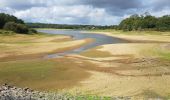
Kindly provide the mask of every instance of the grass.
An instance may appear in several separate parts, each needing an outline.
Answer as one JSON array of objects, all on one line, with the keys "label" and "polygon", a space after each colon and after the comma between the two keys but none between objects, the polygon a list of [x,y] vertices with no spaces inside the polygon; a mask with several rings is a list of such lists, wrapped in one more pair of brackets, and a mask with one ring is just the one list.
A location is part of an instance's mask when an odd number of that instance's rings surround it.
[{"label": "grass", "polygon": [[[29,87],[33,89],[44,90],[56,90],[66,88],[68,88],[77,84],[83,79],[88,77],[89,73],[85,70],[81,68],[79,64],[72,60],[64,58],[65,59],[53,59],[49,60],[41,59],[40,57],[45,55],[46,54],[61,52],[68,50],[69,50],[80,47],[80,46],[90,42],[92,41],[90,39],[84,40],[79,40],[75,41],[70,38],[71,37],[59,35],[37,34],[32,35],[16,34],[17,33],[11,34],[6,34],[6,31],[7,32],[11,33],[8,31],[0,30],[3,34],[0,34],[0,84],[8,83],[14,85],[22,87]],[[82,66],[92,66],[92,64],[88,63]]]},{"label": "grass", "polygon": [[1,30],[0,28],[0,35],[12,35],[17,34],[11,31]]},{"label": "grass", "polygon": [[[60,59],[46,60],[42,60],[38,59],[32,60],[12,61],[6,62],[0,62],[0,84],[8,83],[14,85],[22,87],[29,87],[33,89],[44,90],[56,90],[65,88],[69,88],[71,86],[77,85],[79,81],[89,76],[89,73],[85,70],[82,68],[81,68],[79,64],[70,59],[62,58]],[[93,64],[87,63],[82,66],[93,66]]]},{"label": "grass", "polygon": [[[46,34],[42,33],[29,35],[23,34],[17,34],[12,32],[12,34],[8,33],[10,34],[6,34],[4,33],[5,34],[0,34],[0,43],[31,43],[35,42],[31,40],[34,40],[44,38],[50,37],[48,38],[56,36],[57,38],[57,36],[60,37],[61,35]],[[7,31],[5,32],[9,32],[11,31]]]},{"label": "grass", "polygon": [[[168,98],[169,88],[169,78],[170,80],[169,74],[165,76],[165,73],[169,72],[169,60],[168,62],[170,55],[169,50],[165,49],[162,50],[162,46],[164,48],[165,45],[170,43],[152,43],[146,42],[148,43],[134,43],[114,44],[102,46],[103,48],[101,52],[97,48],[90,50],[86,51],[80,55],[91,57],[93,58],[98,57],[110,57],[110,54],[108,55],[104,53],[107,52],[111,53],[111,56],[124,54],[124,55],[128,54],[132,54],[136,58],[131,59],[127,59],[123,57],[120,59],[124,59],[125,60],[119,63],[120,64],[114,63],[114,59],[110,59],[108,63],[103,60],[102,62],[97,65],[106,68],[101,70],[105,72],[105,73],[113,71],[113,73],[114,74],[114,72],[120,74],[127,75],[127,76],[122,77],[118,75],[111,75],[109,73],[106,77],[103,73],[101,75],[96,73],[92,74],[93,76],[89,79],[84,81],[85,84],[78,88],[86,92],[87,93],[92,93],[102,95],[119,95],[117,96],[124,95],[133,95],[140,94],[143,90],[150,89],[150,87],[153,91],[152,93],[146,92],[146,95],[142,96],[143,97],[155,98],[158,97]],[[163,36],[167,33],[163,34],[157,34],[156,39],[154,36],[155,36],[154,32],[148,35],[147,36],[147,32],[144,32],[138,36],[143,36],[138,39],[154,38],[157,40],[165,40]],[[131,33],[124,34],[126,33],[120,33],[124,35],[125,36],[133,37],[135,39],[136,34],[132,32]],[[141,58],[145,60],[141,61],[140,60],[135,61],[135,59],[141,59]],[[128,77],[128,75],[135,75],[134,76],[136,77]],[[105,69],[108,67],[114,67],[107,70]],[[98,69],[95,71],[100,72],[99,68],[95,68]],[[145,75],[147,76],[138,77],[141,75]],[[119,35],[119,33],[118,34],[111,33],[115,35]],[[155,76],[151,76],[153,75],[155,74]],[[108,30],[104,30],[107,31],[108,33]],[[157,73],[158,76],[156,76]],[[101,53],[102,55],[99,54]],[[125,64],[122,63],[124,62]]]},{"label": "grass", "polygon": [[[3,34],[0,34],[0,61],[1,59],[0,66],[0,84],[7,83],[18,86],[25,87],[29,87],[34,89],[45,90],[54,90],[61,89],[72,86],[76,85],[81,80],[85,78],[90,74],[78,66],[80,65],[71,60],[65,59],[50,60],[38,59],[42,56],[44,56],[43,51],[46,55],[47,54],[54,52],[54,53],[58,52],[62,52],[66,50],[70,50],[78,47],[85,44],[86,43],[91,42],[91,40],[79,40],[75,41],[70,38],[70,37],[59,35],[37,34],[32,35],[16,34],[17,33],[10,34],[6,34],[6,32],[12,33],[9,31],[0,30]],[[91,65],[87,63],[87,65],[91,66]]]},{"label": "grass", "polygon": [[4,57],[10,58],[11,57],[13,58],[19,56],[25,55],[42,54],[47,54],[52,53],[61,52],[74,49],[93,41],[91,39],[81,40],[74,40],[70,37],[69,36],[57,35],[39,34],[30,35],[18,34],[12,34],[10,35],[0,35],[0,59]]},{"label": "grass", "polygon": [[168,50],[157,50],[157,54],[159,55],[161,59],[170,60],[170,51]]},{"label": "grass", "polygon": [[[152,46],[148,47],[143,48],[143,51],[142,49],[140,53],[146,56],[153,57],[151,56],[159,58],[163,60],[170,60],[170,50],[163,46],[163,47],[160,46],[164,44],[153,44],[155,45],[150,45]],[[170,44],[165,44],[168,45]]]},{"label": "grass", "polygon": [[145,96],[143,97],[150,99],[148,98],[159,99],[165,100],[169,98],[168,97],[164,97],[150,90],[146,90],[142,92],[144,93],[140,94]]},{"label": "grass", "polygon": [[[86,95],[84,96],[83,94],[82,96],[78,96],[74,97],[77,99],[75,100],[85,100],[83,99],[88,100],[113,100],[113,98],[112,97],[108,97],[104,96],[105,97],[99,96],[90,95]],[[116,98],[115,97],[115,99],[116,99]]]},{"label": "grass", "polygon": [[170,53],[161,53],[161,57],[164,59],[170,60]]},{"label": "grass", "polygon": [[119,34],[132,35],[170,35],[170,32],[166,32],[154,31],[126,31],[111,29],[107,29],[105,30],[89,30],[92,32],[109,32],[113,34]]},{"label": "grass", "polygon": [[[164,50],[160,50],[160,43],[152,44],[147,44],[143,43],[137,44],[112,44],[95,48],[81,53],[81,55],[86,56],[90,58],[98,59],[108,57],[115,57],[116,55],[123,60],[118,61],[114,61],[114,59],[110,58],[106,61],[101,59],[101,62],[93,61],[87,59],[75,58],[71,56],[55,59],[40,59],[35,55],[29,54],[31,55],[23,54],[28,50],[33,52],[38,55],[39,51],[43,50],[47,51],[50,47],[55,52],[61,52],[72,49],[77,48],[85,43],[84,41],[74,41],[70,40],[66,42],[63,38],[63,36],[49,35],[42,34],[38,35],[26,35],[16,34],[12,35],[0,35],[0,56],[4,54],[4,51],[7,55],[12,53],[11,59],[2,57],[0,64],[0,84],[7,83],[21,87],[29,87],[33,89],[40,90],[54,91],[62,89],[68,89],[68,92],[75,88],[82,93],[88,95],[77,95],[77,100],[83,100],[81,99],[92,100],[100,100],[100,98],[105,98],[102,100],[111,100],[111,97],[105,97],[106,95],[111,96],[111,95],[118,96],[135,95],[141,93],[149,88],[153,89],[152,93],[148,92],[144,93],[152,96],[152,97],[164,95],[166,96],[169,91],[169,75],[165,75],[161,76],[162,73],[169,71],[169,62],[165,63],[157,61],[153,62],[147,61],[135,61],[136,58],[132,59],[119,55],[135,55],[140,54],[139,58],[143,55],[142,57],[152,57],[153,55],[157,55],[163,58],[169,59],[170,53]],[[128,34],[131,36],[137,33],[133,32],[127,32],[121,33],[121,31],[107,30],[103,30],[106,32],[112,32],[112,34]],[[17,51],[22,52],[20,56],[14,56]],[[148,76],[151,74],[160,74],[160,76]],[[146,35],[147,32],[140,33]],[[137,75],[146,75],[141,77]],[[134,77],[128,76],[129,75],[134,75]],[[54,48],[52,47],[62,47],[60,48]],[[125,76],[121,76],[122,73]],[[100,97],[101,94],[104,97]],[[27,59],[27,57],[30,58],[32,59]],[[80,44],[77,42],[82,42]]]}]

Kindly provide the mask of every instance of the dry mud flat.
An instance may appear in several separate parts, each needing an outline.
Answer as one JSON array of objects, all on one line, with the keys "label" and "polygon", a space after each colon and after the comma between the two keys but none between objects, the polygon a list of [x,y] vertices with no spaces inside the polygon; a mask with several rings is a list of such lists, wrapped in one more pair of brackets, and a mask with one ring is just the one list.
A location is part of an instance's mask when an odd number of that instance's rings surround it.
[{"label": "dry mud flat", "polygon": [[9,84],[15,85],[21,87],[29,87],[33,89],[40,90],[55,90],[69,87],[76,84],[81,80],[88,76],[90,76],[85,71],[78,67],[77,66],[75,62],[70,59],[70,60],[65,59],[67,58],[57,59],[44,59],[44,56],[52,53],[63,52],[69,50],[70,50],[81,47],[83,45],[87,44],[92,41],[91,39],[77,40],[73,40],[71,37],[58,35],[21,35],[3,36],[4,35],[0,36],[0,84],[8,83]]},{"label": "dry mud flat", "polygon": [[32,58],[42,57],[41,58],[45,56],[46,55],[53,53],[62,52],[75,49],[80,47],[93,41],[92,39],[77,40],[73,40],[72,37],[68,36],[56,35],[29,35],[31,36],[23,35],[14,35],[12,36],[0,36],[0,61],[18,60],[20,59],[20,60],[29,58],[33,59]]},{"label": "dry mud flat", "polygon": [[[71,57],[88,61],[96,65],[91,68],[86,67],[86,69],[91,75],[87,80],[81,81],[79,86],[76,86],[69,90],[70,91],[74,93],[78,91],[86,94],[96,94],[106,96],[129,96],[133,98],[134,99],[143,99],[147,98],[160,99],[165,99],[169,98],[170,92],[170,61],[169,59],[165,59],[161,56],[159,52],[168,52],[169,55],[169,40],[166,38],[170,38],[169,36],[155,37],[152,40],[151,37],[144,36],[146,37],[141,36],[141,37],[136,39],[136,36],[132,37],[134,38],[127,38],[130,37],[125,35],[119,38],[124,38],[131,41],[138,40],[136,41],[145,40],[148,42],[146,43],[134,43],[114,44],[106,45],[102,46],[86,51],[80,55],[72,55]],[[156,41],[160,39],[161,37],[164,41]],[[147,41],[152,41],[151,44]],[[97,54],[94,53],[96,52]]]},{"label": "dry mud flat", "polygon": [[[169,98],[170,88],[170,64],[169,59],[165,59],[161,58],[159,52],[169,51],[169,43],[163,43],[161,41],[154,43],[158,38],[152,39],[152,43],[148,42],[153,37],[142,36],[138,38],[132,36],[130,37],[125,35],[120,37],[132,41],[137,41],[144,40],[139,43],[131,43],[113,44],[100,46],[90,50],[84,52],[78,55],[67,55],[67,56],[55,59],[43,60],[45,59],[40,59],[39,53],[49,52],[61,52],[66,50],[75,49],[71,47],[77,48],[85,43],[88,43],[89,40],[78,40],[74,41],[68,39],[66,42],[59,39],[52,37],[44,38],[32,38],[32,37],[23,43],[18,42],[18,36],[17,39],[13,39],[12,44],[11,41],[4,39],[0,46],[2,48],[0,53],[2,58],[0,64],[0,83],[3,84],[4,82],[9,83],[21,87],[30,87],[30,88],[42,91],[46,90],[54,91],[59,90],[68,92],[74,94],[80,93],[81,94],[86,94],[103,96],[120,97],[129,97],[135,100],[140,99],[148,98],[159,99],[165,99]],[[168,42],[168,36],[160,36],[159,39],[162,38],[163,42]],[[32,56],[32,54],[38,54],[38,56]],[[141,43],[146,40],[148,43]],[[23,41],[21,36],[19,40]],[[22,59],[16,59],[16,57],[20,58]]]}]

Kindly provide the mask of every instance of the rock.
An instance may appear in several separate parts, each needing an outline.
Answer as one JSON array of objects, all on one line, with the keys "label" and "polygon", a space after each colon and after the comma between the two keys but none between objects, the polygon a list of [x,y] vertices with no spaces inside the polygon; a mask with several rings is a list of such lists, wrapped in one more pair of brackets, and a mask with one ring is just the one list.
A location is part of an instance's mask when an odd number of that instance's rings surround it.
[{"label": "rock", "polygon": [[27,87],[23,89],[25,90],[23,91],[28,91],[30,89]]},{"label": "rock", "polygon": [[[7,84],[2,84],[4,85],[0,86],[0,100],[58,100],[59,97],[61,97],[61,99],[65,96],[59,96],[58,94],[54,93],[48,93],[36,91],[29,89],[28,87],[24,88],[20,88],[13,86],[11,86]],[[53,98],[54,99],[49,99],[49,98]]]}]

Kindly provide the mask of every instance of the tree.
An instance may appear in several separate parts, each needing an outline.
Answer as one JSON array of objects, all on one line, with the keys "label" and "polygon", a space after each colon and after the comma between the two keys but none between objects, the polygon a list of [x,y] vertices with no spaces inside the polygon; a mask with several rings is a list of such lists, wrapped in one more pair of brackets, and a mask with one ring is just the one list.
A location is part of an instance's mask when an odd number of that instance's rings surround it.
[{"label": "tree", "polygon": [[4,29],[7,30],[13,31],[17,33],[24,33],[25,34],[29,32],[29,29],[27,28],[28,27],[23,24],[19,24],[12,22],[8,22],[4,25]]},{"label": "tree", "polygon": [[157,30],[162,31],[170,31],[170,15],[165,15],[167,16],[160,17],[157,22],[156,25]]},{"label": "tree", "polygon": [[141,25],[143,29],[151,29],[156,27],[157,18],[153,16],[149,15],[148,15],[144,17],[142,21]]},{"label": "tree", "polygon": [[119,29],[130,31],[135,30],[157,30],[155,29],[160,30],[170,30],[170,16],[165,16],[157,18],[154,16],[152,16],[148,13],[143,14],[145,15],[136,15],[138,14],[133,15],[128,18],[124,19],[119,25]]},{"label": "tree", "polygon": [[2,29],[5,24],[5,23],[9,22],[13,22],[21,24],[24,24],[24,20],[23,22],[22,20],[17,18],[14,16],[8,14],[2,13],[0,13],[0,29]]},{"label": "tree", "polygon": [[139,16],[139,15],[136,14],[131,16],[130,17],[125,19],[121,22],[119,26],[120,28],[120,29],[128,31],[137,30],[140,24],[140,20],[141,20]]}]

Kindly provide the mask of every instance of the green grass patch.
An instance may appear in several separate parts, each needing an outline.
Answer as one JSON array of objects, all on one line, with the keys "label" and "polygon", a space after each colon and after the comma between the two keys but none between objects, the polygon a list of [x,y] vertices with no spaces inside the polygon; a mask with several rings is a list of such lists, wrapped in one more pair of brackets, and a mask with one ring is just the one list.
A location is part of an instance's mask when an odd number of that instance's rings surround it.
[{"label": "green grass patch", "polygon": [[[42,60],[37,59],[33,60],[26,60],[14,61],[4,62],[0,62],[0,84],[2,84],[6,83],[21,87],[29,87],[33,89],[44,90],[56,90],[70,87],[74,85],[78,84],[79,81],[87,77],[88,77],[89,73],[85,70],[82,68],[78,66],[80,65],[71,60],[62,58],[64,59],[50,60]],[[93,66],[93,65],[86,63],[85,62],[84,66]]]},{"label": "green grass patch", "polygon": [[113,98],[109,97],[96,96],[94,95],[95,96],[89,95],[85,95],[87,96],[78,96],[74,97],[77,99],[75,100],[113,100]]},{"label": "green grass patch", "polygon": [[15,32],[3,30],[0,30],[0,35],[6,36],[7,35],[8,36],[17,34]]},{"label": "green grass patch", "polygon": [[39,61],[35,60],[36,61],[31,60],[33,61],[20,61],[8,62],[4,62],[6,63],[2,62],[0,64],[0,82],[3,83],[3,82],[15,84],[19,82],[29,81],[31,82],[40,80],[45,79],[48,75],[49,77],[50,72],[54,67],[54,63],[50,61],[41,61],[43,62]]},{"label": "green grass patch", "polygon": [[160,57],[163,59],[170,60],[170,52],[159,52]]},{"label": "green grass patch", "polygon": [[150,57],[156,57],[166,60],[170,60],[170,51],[164,48],[161,48],[159,44],[156,45],[151,48],[143,49],[140,53],[143,55]]},{"label": "green grass patch", "polygon": [[129,100],[132,98],[130,97],[126,96],[128,97],[122,97],[124,96],[120,97],[122,96],[118,97],[105,96],[93,95],[87,95],[89,94],[85,95],[79,95],[81,94],[73,95],[68,93],[64,93],[66,94],[63,94],[63,97],[67,98],[69,100],[73,100],[71,99],[76,100]]}]

